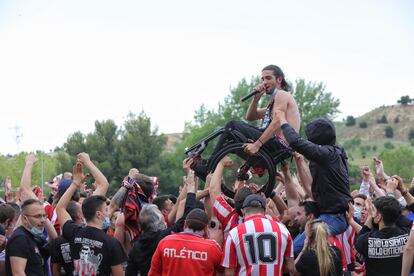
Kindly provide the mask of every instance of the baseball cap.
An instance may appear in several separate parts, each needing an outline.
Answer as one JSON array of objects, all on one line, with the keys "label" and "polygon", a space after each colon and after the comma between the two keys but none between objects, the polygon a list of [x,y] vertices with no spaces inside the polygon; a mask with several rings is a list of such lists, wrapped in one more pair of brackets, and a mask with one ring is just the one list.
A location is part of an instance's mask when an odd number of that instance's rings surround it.
[{"label": "baseball cap", "polygon": [[265,209],[266,207],[266,203],[265,199],[261,196],[257,194],[250,194],[252,195],[247,196],[243,203],[242,208],[251,207],[260,208],[258,207]]},{"label": "baseball cap", "polygon": [[62,179],[58,185],[58,193],[61,197],[69,187],[71,185],[72,181],[72,179],[63,179],[63,181]]}]

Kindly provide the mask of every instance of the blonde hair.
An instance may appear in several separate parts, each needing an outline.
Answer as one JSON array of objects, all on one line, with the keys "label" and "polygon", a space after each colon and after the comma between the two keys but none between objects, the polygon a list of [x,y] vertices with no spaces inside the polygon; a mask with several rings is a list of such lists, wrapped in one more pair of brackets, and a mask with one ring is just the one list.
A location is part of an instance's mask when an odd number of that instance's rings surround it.
[{"label": "blonde hair", "polygon": [[335,253],[330,248],[328,241],[329,236],[327,224],[318,219],[317,219],[310,222],[309,229],[309,248],[314,250],[316,253],[319,268],[319,272],[321,276],[326,276],[330,274],[335,275],[335,266],[333,258]]}]

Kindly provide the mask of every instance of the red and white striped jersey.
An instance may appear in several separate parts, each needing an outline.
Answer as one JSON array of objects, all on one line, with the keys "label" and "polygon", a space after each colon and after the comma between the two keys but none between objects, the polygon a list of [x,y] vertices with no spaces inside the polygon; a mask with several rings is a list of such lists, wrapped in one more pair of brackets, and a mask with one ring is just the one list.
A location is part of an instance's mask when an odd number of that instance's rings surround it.
[{"label": "red and white striped jersey", "polygon": [[244,223],[239,225],[230,231],[227,237],[224,245],[222,261],[222,267],[236,269],[236,275],[282,275],[282,267],[285,259],[289,257],[293,257],[293,244],[291,236],[288,230],[282,223],[271,220],[262,215],[254,215],[247,218]]},{"label": "red and white striped jersey", "polygon": [[236,210],[231,206],[230,206],[224,198],[222,194],[221,196],[216,199],[214,203],[213,210],[214,213],[219,221],[223,227],[224,237],[226,238],[227,236],[229,231],[240,224],[243,223],[243,218],[237,214]]},{"label": "red and white striped jersey", "polygon": [[[239,215],[233,207],[224,199],[223,195],[222,195],[216,199],[213,206],[213,211],[215,215],[223,227],[224,238],[226,238],[230,230],[236,227],[244,222],[243,217]],[[274,221],[279,222],[279,220],[269,215],[266,215],[267,218]]]},{"label": "red and white striped jersey", "polygon": [[354,250],[354,246],[355,230],[350,226],[348,226],[347,230],[344,232],[336,236],[336,237],[339,241],[341,244],[343,249],[341,253],[345,256],[346,260],[346,264],[348,265],[352,263],[356,260]]}]

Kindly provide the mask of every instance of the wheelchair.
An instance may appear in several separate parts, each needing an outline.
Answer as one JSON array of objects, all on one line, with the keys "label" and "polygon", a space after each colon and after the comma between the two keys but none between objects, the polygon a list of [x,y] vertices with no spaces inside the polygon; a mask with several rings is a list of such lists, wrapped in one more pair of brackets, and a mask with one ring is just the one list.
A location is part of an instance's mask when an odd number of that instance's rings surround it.
[{"label": "wheelchair", "polygon": [[222,191],[228,197],[234,198],[235,193],[233,189],[229,184],[237,182],[235,180],[254,183],[258,189],[258,193],[263,192],[267,198],[270,196],[276,184],[276,168],[278,164],[284,165],[286,159],[292,157],[293,150],[288,148],[280,148],[277,152],[271,153],[263,146],[255,155],[251,156],[244,152],[243,144],[253,142],[240,132],[233,129],[220,128],[202,139],[197,143],[189,147],[185,148],[185,154],[191,157],[196,154],[200,155],[206,148],[209,142],[221,135],[226,135],[227,138],[219,151],[209,158],[208,167],[208,172],[213,172],[221,160],[226,156],[232,160],[233,164],[230,170],[225,170],[224,175],[224,180],[221,185]]}]

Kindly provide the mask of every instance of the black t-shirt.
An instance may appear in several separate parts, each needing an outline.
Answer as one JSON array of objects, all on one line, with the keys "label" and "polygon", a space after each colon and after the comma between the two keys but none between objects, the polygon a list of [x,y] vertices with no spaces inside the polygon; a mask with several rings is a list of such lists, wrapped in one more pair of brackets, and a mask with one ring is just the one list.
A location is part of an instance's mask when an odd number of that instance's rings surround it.
[{"label": "black t-shirt", "polygon": [[[303,252],[302,256],[296,264],[296,268],[298,272],[300,272],[302,276],[320,276],[318,261],[316,253],[314,250],[310,249]],[[334,266],[334,270],[335,274],[330,273],[329,276],[338,276],[342,275],[342,255],[340,251],[336,246],[330,247],[333,258]]]},{"label": "black t-shirt", "polygon": [[39,275],[43,276],[48,274],[47,265],[46,261],[48,257],[48,252],[40,246],[42,245],[35,242],[34,237],[31,233],[22,226],[20,226],[15,230],[10,238],[7,243],[6,248],[6,275],[12,275],[10,260],[10,257],[19,257],[27,259],[25,270],[26,275]]},{"label": "black t-shirt", "polygon": [[370,230],[367,226],[363,226],[356,238],[355,246],[356,250],[364,256],[366,268],[367,276],[373,275],[378,276],[386,276],[401,275],[402,261],[402,256],[406,242],[407,242],[410,230],[409,228],[395,227],[387,227],[380,230]]},{"label": "black t-shirt", "polygon": [[115,239],[106,235],[101,229],[89,226],[83,227],[75,224],[72,220],[68,220],[63,227],[63,237],[70,242],[71,254],[73,261],[73,275],[111,275],[111,266],[118,265],[126,261],[126,256],[119,242]]},{"label": "black t-shirt", "polygon": [[52,242],[51,247],[51,263],[55,263],[60,264],[63,268],[67,276],[68,275],[72,275],[73,273],[73,261],[71,255],[70,248],[70,244],[64,237],[60,236]]}]

